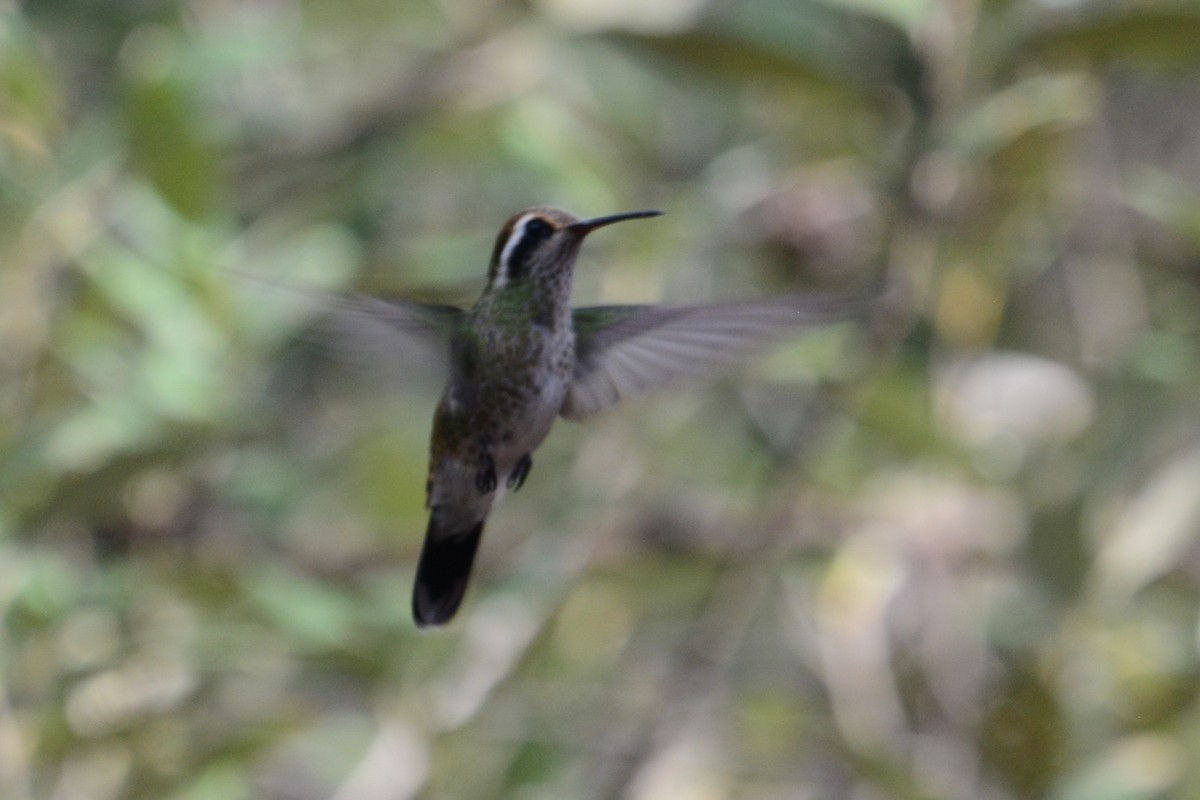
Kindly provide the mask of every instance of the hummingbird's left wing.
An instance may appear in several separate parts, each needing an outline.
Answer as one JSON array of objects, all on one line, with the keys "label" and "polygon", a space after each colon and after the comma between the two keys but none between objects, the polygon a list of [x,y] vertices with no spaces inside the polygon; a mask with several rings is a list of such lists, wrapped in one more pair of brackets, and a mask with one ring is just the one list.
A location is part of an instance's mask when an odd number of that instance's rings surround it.
[{"label": "hummingbird's left wing", "polygon": [[584,307],[573,310],[576,335],[576,363],[573,378],[560,413],[566,419],[579,419],[592,415],[621,401],[679,379],[699,376],[733,365],[762,348],[804,328],[854,317],[869,306],[864,298],[822,295],[794,295],[774,299],[697,306],[671,307],[641,305]]}]

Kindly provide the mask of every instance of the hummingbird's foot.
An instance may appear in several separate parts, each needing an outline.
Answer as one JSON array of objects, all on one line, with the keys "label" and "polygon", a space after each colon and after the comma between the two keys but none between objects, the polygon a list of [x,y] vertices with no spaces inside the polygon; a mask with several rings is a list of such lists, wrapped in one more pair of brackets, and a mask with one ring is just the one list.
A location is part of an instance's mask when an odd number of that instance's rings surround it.
[{"label": "hummingbird's foot", "polygon": [[527,453],[519,459],[514,468],[508,477],[507,482],[508,489],[514,492],[520,489],[523,485],[532,467],[532,460],[531,455]]},{"label": "hummingbird's foot", "polygon": [[497,486],[497,477],[494,462],[491,456],[485,451],[481,456],[475,479],[475,483],[479,492],[483,494],[488,494],[495,490]]}]

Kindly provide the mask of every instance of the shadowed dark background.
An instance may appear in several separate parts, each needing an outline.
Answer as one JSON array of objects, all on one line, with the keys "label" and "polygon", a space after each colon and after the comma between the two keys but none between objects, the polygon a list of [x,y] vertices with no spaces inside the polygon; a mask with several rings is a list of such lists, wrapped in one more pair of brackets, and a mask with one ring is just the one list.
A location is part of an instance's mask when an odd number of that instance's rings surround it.
[{"label": "shadowed dark background", "polygon": [[[1181,3],[906,0],[592,2],[588,0],[281,0],[162,2],[0,1],[0,797],[13,800],[534,798],[1120,800],[1200,796],[1200,74],[1200,11]],[[608,229],[588,240],[577,273],[576,302],[699,302],[809,290],[888,291],[868,322],[815,332],[724,378],[635,402],[584,425],[558,424],[523,490],[494,513],[462,614],[448,630],[419,635],[409,618],[409,589],[423,531],[427,435],[438,387],[397,376],[380,352],[330,362],[311,326],[321,293],[352,290],[468,305],[480,289],[493,236],[505,217],[528,205],[555,205],[586,216],[659,206],[667,217]]]}]

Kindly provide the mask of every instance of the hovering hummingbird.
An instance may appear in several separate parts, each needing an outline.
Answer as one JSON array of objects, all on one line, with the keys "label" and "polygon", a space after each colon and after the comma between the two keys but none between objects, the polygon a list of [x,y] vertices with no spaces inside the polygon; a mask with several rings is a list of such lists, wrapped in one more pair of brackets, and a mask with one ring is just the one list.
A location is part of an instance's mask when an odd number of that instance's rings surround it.
[{"label": "hovering hummingbird", "polygon": [[859,298],[796,295],[756,301],[677,307],[630,305],[571,308],[570,299],[573,270],[582,241],[589,233],[614,223],[657,216],[660,211],[644,210],[582,220],[560,210],[533,207],[506,220],[494,243],[484,291],[472,309],[358,298],[356,308],[410,339],[430,345],[439,359],[449,361],[449,379],[434,415],[426,499],[430,516],[415,578],[412,611],[418,627],[448,623],[461,604],[487,516],[502,493],[520,489],[531,472],[533,451],[545,440],[556,417],[579,420],[642,392],[737,361],[798,328],[851,317],[865,307]]}]

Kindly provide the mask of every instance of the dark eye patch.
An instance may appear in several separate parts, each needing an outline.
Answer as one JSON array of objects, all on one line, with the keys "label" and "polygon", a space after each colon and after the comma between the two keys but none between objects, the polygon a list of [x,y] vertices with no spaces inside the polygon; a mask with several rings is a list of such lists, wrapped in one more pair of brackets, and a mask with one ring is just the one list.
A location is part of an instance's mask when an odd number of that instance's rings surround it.
[{"label": "dark eye patch", "polygon": [[548,222],[539,217],[535,217],[525,222],[520,233],[520,239],[508,255],[507,263],[502,266],[510,280],[520,278],[528,271],[529,261],[535,249],[554,234],[554,229]]}]

